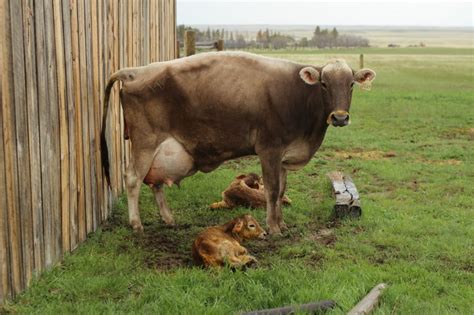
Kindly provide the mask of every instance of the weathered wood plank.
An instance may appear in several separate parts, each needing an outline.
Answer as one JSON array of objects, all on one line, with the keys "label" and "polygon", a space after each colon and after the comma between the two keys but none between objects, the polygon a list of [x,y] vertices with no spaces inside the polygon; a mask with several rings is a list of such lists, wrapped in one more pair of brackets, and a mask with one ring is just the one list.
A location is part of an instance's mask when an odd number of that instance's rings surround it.
[{"label": "weathered wood plank", "polygon": [[64,49],[62,10],[60,1],[53,1],[53,9],[55,36],[55,41],[57,68],[57,76],[59,116],[60,153],[60,163],[61,175],[60,179],[61,187],[60,191],[61,193],[61,244],[63,252],[70,252],[69,217],[69,194],[70,190],[69,183],[69,144],[67,120],[66,87],[66,81]]},{"label": "weathered wood plank", "polygon": [[87,209],[87,214],[86,218],[87,224],[87,229],[88,233],[94,231],[94,217],[98,207],[97,202],[96,176],[95,145],[95,135],[94,102],[92,60],[92,39],[91,16],[91,10],[90,1],[84,1],[84,8],[85,30],[85,40],[86,66],[87,70],[86,74],[87,86],[87,120],[89,132],[87,142],[89,153],[88,164],[90,192],[89,197],[91,203],[91,207]]},{"label": "weathered wood plank", "polygon": [[88,83],[87,74],[88,70],[87,66],[86,43],[86,37],[85,5],[85,1],[78,1],[79,42],[80,71],[81,89],[81,96],[82,110],[81,114],[82,122],[82,129],[83,161],[84,185],[85,203],[86,205],[84,213],[80,212],[79,215],[79,223],[84,225],[84,230],[80,229],[80,240],[82,241],[86,239],[86,234],[90,232],[91,225],[88,220],[89,212],[92,207],[90,168],[90,154],[89,137],[88,108],[89,104],[88,99]]},{"label": "weathered wood plank", "polygon": [[93,142],[94,144],[94,157],[95,161],[93,179],[94,177],[95,183],[93,189],[97,192],[96,197],[96,206],[94,210],[93,223],[93,228],[95,231],[101,221],[100,213],[102,205],[103,192],[100,157],[100,142],[98,139],[98,135],[100,135],[100,114],[99,105],[100,107],[99,92],[100,87],[99,84],[99,44],[98,40],[99,36],[98,13],[98,0],[92,0],[91,5],[91,17],[92,39],[92,64],[93,104],[92,108],[93,128],[91,132],[94,136]]},{"label": "weathered wood plank", "polygon": [[[63,223],[63,227],[68,224],[69,246],[69,250],[74,249],[77,245],[78,234],[77,225],[77,205],[78,203],[76,167],[76,154],[75,150],[76,146],[75,125],[76,120],[75,113],[73,71],[73,63],[71,19],[71,9],[69,1],[62,1],[62,15],[64,31],[65,72],[66,74],[65,81],[66,105],[67,114],[66,112],[67,123],[68,145],[70,149],[69,158],[69,174],[68,178],[69,182],[69,206],[65,209],[69,211],[68,218],[69,223]],[[63,217],[63,221],[67,218]],[[64,207],[62,210],[65,211]]]},{"label": "weathered wood plank", "polygon": [[43,269],[44,264],[43,225],[42,189],[41,174],[41,161],[39,121],[36,66],[36,43],[34,19],[33,14],[34,8],[34,4],[33,0],[22,0],[24,37],[25,61],[26,87],[27,108],[28,116],[29,150],[30,178],[31,204],[31,209],[34,267],[34,271],[39,272]]},{"label": "weathered wood plank", "polygon": [[33,248],[33,229],[31,207],[31,183],[29,156],[28,113],[27,100],[26,96],[25,59],[23,29],[23,19],[22,4],[18,0],[10,3],[11,22],[13,66],[14,102],[15,116],[18,175],[18,193],[19,197],[18,202],[20,213],[22,260],[23,286],[26,287],[32,278],[34,265]]},{"label": "weathered wood plank", "polygon": [[40,143],[41,174],[42,182],[42,192],[43,212],[42,216],[43,222],[43,238],[44,244],[43,248],[44,254],[44,266],[50,266],[53,262],[53,255],[52,220],[52,213],[51,186],[52,166],[50,161],[51,143],[50,137],[48,136],[51,132],[51,127],[49,121],[49,111],[50,109],[47,71],[47,55],[45,25],[44,4],[39,2],[35,2],[35,17],[34,19],[35,23],[37,78],[37,95],[39,117]]},{"label": "weathered wood plank", "polygon": [[48,108],[50,131],[49,137],[51,142],[51,149],[48,153],[51,164],[51,172],[50,176],[51,186],[50,194],[52,210],[52,229],[53,251],[52,255],[53,259],[53,263],[62,257],[61,219],[61,205],[60,186],[60,150],[59,127],[59,113],[57,105],[58,101],[56,52],[54,26],[53,22],[54,18],[53,13],[52,0],[44,1],[45,22],[46,46],[47,50],[47,72],[49,101]]},{"label": "weathered wood plank", "polygon": [[[3,50],[0,50],[0,304],[11,297],[10,266],[10,260],[8,246],[9,242],[8,238],[9,234],[8,223],[7,200],[7,192],[5,166],[5,157],[3,131],[3,92],[2,94],[4,74],[3,59]],[[0,22],[5,20],[4,1],[0,1]],[[2,22],[0,32],[0,41],[5,42],[4,32],[5,28]]]},{"label": "weathered wood plank", "polygon": [[[115,155],[116,159],[115,161],[117,176],[117,193],[116,198],[122,191],[122,179],[123,181],[122,170],[121,147],[122,147],[123,139],[121,135],[122,126],[120,122],[120,114],[121,108],[119,100],[119,92],[120,88],[119,84],[114,86],[114,92],[115,96],[114,101],[114,120],[113,118],[114,126],[114,140],[116,145],[115,148]],[[113,62],[114,66],[113,69],[113,73],[119,69],[119,52],[120,54],[119,45],[119,11],[118,2],[115,1],[113,4],[113,37],[114,41],[113,50]]]},{"label": "weathered wood plank", "polygon": [[3,74],[2,78],[3,112],[3,137],[6,186],[7,208],[9,234],[8,243],[11,270],[10,268],[10,283],[13,295],[19,292],[22,288],[22,275],[21,268],[22,264],[21,255],[21,241],[20,216],[18,206],[17,160],[16,135],[14,103],[13,67],[12,44],[12,40],[10,12],[10,3],[8,0],[4,5],[5,16],[3,22],[2,44],[3,50]]},{"label": "weathered wood plank", "polygon": [[[76,156],[77,194],[77,198],[78,202],[77,207],[77,216],[72,217],[71,225],[77,230],[77,241],[74,245],[76,246],[85,239],[86,232],[85,223],[85,203],[84,172],[84,166],[82,133],[83,129],[82,122],[82,109],[81,78],[79,39],[79,31],[80,27],[79,23],[78,0],[71,0],[71,31],[72,53],[73,78],[75,113],[75,141],[76,145],[75,152]],[[75,248],[72,241],[72,248]]]}]

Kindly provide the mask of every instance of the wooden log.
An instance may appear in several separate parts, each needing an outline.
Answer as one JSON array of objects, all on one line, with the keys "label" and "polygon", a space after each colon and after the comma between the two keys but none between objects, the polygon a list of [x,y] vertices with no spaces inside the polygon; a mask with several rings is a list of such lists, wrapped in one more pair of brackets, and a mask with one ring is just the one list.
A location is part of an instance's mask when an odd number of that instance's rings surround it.
[{"label": "wooden log", "polygon": [[383,290],[387,288],[387,285],[383,283],[376,285],[353,309],[351,309],[348,313],[348,315],[366,315],[371,313],[374,309],[378,303],[380,297],[383,291]]},{"label": "wooden log", "polygon": [[359,194],[352,180],[349,176],[337,171],[333,171],[328,173],[327,175],[330,180],[332,184],[333,189],[333,193],[336,199],[336,203],[334,207],[335,216],[339,218],[348,217],[360,217],[362,212],[360,204]]},{"label": "wooden log", "polygon": [[185,31],[184,38],[184,52],[185,56],[190,56],[195,54],[195,32],[193,31]]},{"label": "wooden log", "polygon": [[240,314],[245,315],[276,315],[293,314],[297,312],[306,313],[315,313],[320,312],[334,308],[336,304],[333,300],[327,300],[326,301],[322,301],[304,304],[277,308],[267,309],[242,313]]}]

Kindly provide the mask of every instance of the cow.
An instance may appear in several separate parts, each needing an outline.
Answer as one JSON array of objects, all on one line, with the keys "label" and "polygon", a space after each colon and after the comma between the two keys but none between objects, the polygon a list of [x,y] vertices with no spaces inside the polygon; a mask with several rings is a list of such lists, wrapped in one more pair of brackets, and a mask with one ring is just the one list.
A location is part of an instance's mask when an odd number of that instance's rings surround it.
[{"label": "cow", "polygon": [[210,227],[206,229],[197,236],[192,246],[192,254],[195,264],[210,267],[219,267],[228,264],[229,266],[237,268],[247,266],[257,262],[253,256],[249,255],[247,249],[240,245],[240,242],[247,240],[258,238],[264,239],[267,234],[261,227],[257,221],[250,215],[246,214],[236,218],[222,225]]},{"label": "cow", "polygon": [[281,201],[286,185],[287,172],[300,169],[309,162],[322,143],[328,126],[342,127],[349,124],[349,112],[354,84],[369,85],[375,77],[375,72],[369,69],[353,70],[341,59],[332,60],[323,66],[313,66],[241,52],[210,52],[170,61],[153,63],[143,67],[125,68],[112,74],[106,86],[101,136],[102,163],[106,178],[109,182],[109,165],[105,130],[108,100],[114,82],[121,81],[120,97],[128,135],[132,144],[130,162],[125,173],[125,181],[128,198],[129,221],[134,230],[143,232],[138,205],[139,192],[142,181],[153,188],[163,221],[168,224],[174,224],[174,219],[166,203],[163,191],[163,184],[170,186],[197,172],[211,172],[225,161],[249,155],[257,155],[261,165],[267,203],[266,221],[270,234],[279,234],[287,228],[282,216]]}]

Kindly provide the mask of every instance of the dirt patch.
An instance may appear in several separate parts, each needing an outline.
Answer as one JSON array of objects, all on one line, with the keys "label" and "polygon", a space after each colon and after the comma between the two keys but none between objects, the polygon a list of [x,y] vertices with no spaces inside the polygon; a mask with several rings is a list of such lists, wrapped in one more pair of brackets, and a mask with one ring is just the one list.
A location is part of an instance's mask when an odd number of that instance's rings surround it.
[{"label": "dirt patch", "polygon": [[392,158],[397,156],[397,153],[393,151],[384,152],[384,151],[377,150],[365,151],[361,149],[354,149],[356,150],[348,151],[336,151],[335,153],[335,157],[339,159],[353,159],[374,160],[378,160]]},{"label": "dirt patch", "polygon": [[442,134],[443,137],[447,139],[466,138],[470,140],[474,140],[474,128],[453,128],[446,131]]},{"label": "dirt patch", "polygon": [[334,232],[334,229],[327,228],[318,229],[315,233],[311,234],[310,239],[324,246],[329,247],[334,247],[335,241],[336,243],[337,238]]},{"label": "dirt patch", "polygon": [[192,266],[191,249],[192,241],[196,233],[194,229],[190,229],[190,224],[178,225],[174,227],[170,227],[160,224],[145,227],[145,233],[142,235],[131,235],[134,245],[140,247],[144,254],[144,263],[149,268],[164,270],[168,270],[180,267]]},{"label": "dirt patch", "polygon": [[425,164],[436,165],[459,165],[463,164],[463,161],[454,159],[440,160],[436,160],[422,159],[419,161]]}]

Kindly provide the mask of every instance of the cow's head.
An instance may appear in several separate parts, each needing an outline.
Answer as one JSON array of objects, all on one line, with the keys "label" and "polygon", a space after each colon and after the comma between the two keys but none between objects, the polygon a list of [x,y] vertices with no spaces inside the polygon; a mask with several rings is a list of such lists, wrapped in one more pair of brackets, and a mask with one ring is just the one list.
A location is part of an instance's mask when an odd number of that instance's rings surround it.
[{"label": "cow's head", "polygon": [[364,87],[368,87],[375,78],[376,74],[372,69],[362,69],[356,72],[351,69],[344,60],[338,59],[325,65],[319,70],[313,67],[306,67],[300,70],[300,76],[305,83],[312,85],[320,84],[326,115],[327,113],[327,123],[336,127],[340,127],[348,125],[350,121],[349,111],[351,103],[353,87],[356,83]]}]

